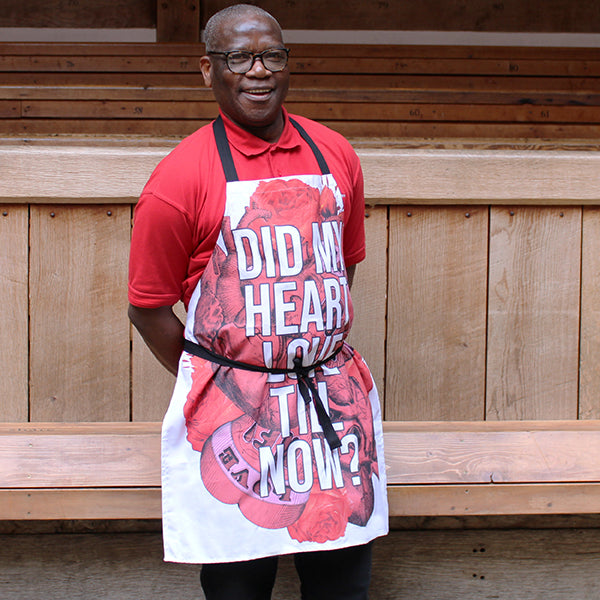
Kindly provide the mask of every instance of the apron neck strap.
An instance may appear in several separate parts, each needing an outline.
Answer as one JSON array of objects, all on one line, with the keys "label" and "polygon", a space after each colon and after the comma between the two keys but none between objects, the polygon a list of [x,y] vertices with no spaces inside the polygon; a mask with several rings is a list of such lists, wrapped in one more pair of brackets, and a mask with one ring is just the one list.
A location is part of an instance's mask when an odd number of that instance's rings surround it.
[{"label": "apron neck strap", "polygon": [[224,123],[222,118],[220,115],[213,123],[213,130],[217,147],[223,168],[225,176],[227,182],[237,181],[239,180],[227,138]]},{"label": "apron neck strap", "polygon": [[[218,151],[223,168],[226,180],[228,182],[238,181],[239,179],[234,163],[226,133],[225,126],[221,115],[213,122],[213,131]],[[291,123],[311,149],[316,159],[322,174],[325,175],[331,172],[324,157],[319,149],[303,127],[296,121],[290,117]]]}]

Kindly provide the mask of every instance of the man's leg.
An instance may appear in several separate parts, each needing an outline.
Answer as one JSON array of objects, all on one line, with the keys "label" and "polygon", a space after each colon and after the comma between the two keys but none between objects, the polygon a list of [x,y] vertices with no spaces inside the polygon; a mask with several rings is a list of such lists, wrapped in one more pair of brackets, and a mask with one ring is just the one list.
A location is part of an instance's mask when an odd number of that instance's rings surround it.
[{"label": "man's leg", "polygon": [[294,555],[295,563],[301,583],[302,600],[367,600],[371,574],[371,544],[337,550],[301,553]]},{"label": "man's leg", "polygon": [[207,600],[270,600],[277,569],[278,557],[269,557],[261,559],[230,563],[205,564],[202,568],[200,577],[202,588]]}]

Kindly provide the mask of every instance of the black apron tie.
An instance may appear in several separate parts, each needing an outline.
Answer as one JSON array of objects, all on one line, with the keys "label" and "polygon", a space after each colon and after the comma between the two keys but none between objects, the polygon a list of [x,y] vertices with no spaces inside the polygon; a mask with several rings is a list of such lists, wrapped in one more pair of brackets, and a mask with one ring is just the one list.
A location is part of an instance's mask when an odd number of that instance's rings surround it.
[{"label": "black apron tie", "polygon": [[297,378],[299,391],[306,405],[309,405],[312,397],[319,423],[323,431],[324,436],[332,450],[341,446],[340,440],[334,429],[330,418],[319,395],[318,390],[309,374],[313,370],[323,365],[337,355],[343,347],[343,344],[327,358],[307,367],[302,365],[302,357],[296,356],[293,361],[295,366],[291,369],[277,368],[270,368],[265,366],[255,365],[227,358],[185,338],[184,343],[184,350],[191,354],[220,365],[249,371],[273,374],[295,374]]}]

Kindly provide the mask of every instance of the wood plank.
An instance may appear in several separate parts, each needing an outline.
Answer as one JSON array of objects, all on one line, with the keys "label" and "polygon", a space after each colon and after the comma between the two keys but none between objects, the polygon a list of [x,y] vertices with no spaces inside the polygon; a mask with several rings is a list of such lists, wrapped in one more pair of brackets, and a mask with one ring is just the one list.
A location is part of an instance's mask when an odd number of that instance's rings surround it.
[{"label": "wood plank", "polygon": [[[379,103],[375,111],[372,104],[355,102],[330,104],[315,102],[298,102],[290,101],[285,104],[288,111],[319,121],[330,120],[375,122],[380,121],[426,121],[441,122],[448,121],[481,122],[572,123],[574,124],[600,123],[600,107],[590,106],[519,106],[497,105],[475,106],[457,104],[410,104]],[[7,100],[7,114],[29,118],[138,119],[212,119],[218,112],[218,106],[214,100],[205,102],[191,101],[121,101],[72,99],[68,100],[26,100],[21,103]],[[0,100],[0,114],[3,104]]]},{"label": "wood plank", "polygon": [[[128,206],[105,205],[100,207],[71,207],[67,209],[60,206],[32,207],[31,225],[30,310],[30,416],[33,421],[102,421],[129,420],[129,340],[126,306],[127,249],[129,244],[130,210]],[[92,168],[90,176],[97,176]]]},{"label": "wood plank", "polygon": [[[0,196],[18,198],[27,201],[43,202],[45,198],[51,202],[50,198],[68,200],[76,203],[109,202],[117,200],[128,204],[136,200],[155,166],[173,147],[173,142],[162,146],[135,147],[125,143],[106,146],[91,145],[86,147],[76,143],[64,145],[20,143],[13,141],[1,146],[0,154],[5,176],[0,179]],[[29,177],[32,172],[37,174],[36,178]]]},{"label": "wood plank", "polygon": [[[600,165],[600,153],[596,142],[580,142],[572,146],[524,144],[503,144],[498,141],[468,144],[464,147],[445,147],[440,143],[431,148],[425,140],[408,141],[395,147],[370,140],[362,143],[357,139],[356,148],[364,170],[366,198],[369,204],[397,204],[410,203],[439,205],[474,204],[502,204],[597,205],[600,197],[600,182],[597,176]],[[135,202],[155,166],[173,147],[177,140],[160,140],[150,145],[142,139],[132,144],[113,137],[101,144],[89,138],[62,142],[53,139],[22,143],[13,139],[0,143],[0,159],[6,176],[0,179],[0,200],[4,202],[30,202],[32,198],[38,203],[70,203]],[[38,173],[36,179],[28,176],[32,172]],[[410,173],[411,177],[398,177],[404,173]]]},{"label": "wood plank", "polygon": [[481,600],[485,599],[518,600],[592,600],[600,596],[600,587],[595,570],[600,550],[600,536],[597,529],[546,529],[536,530],[411,531],[393,531],[388,537],[375,541],[373,573],[370,598],[374,600]]},{"label": "wood plank", "polygon": [[0,487],[20,489],[47,488],[57,488],[148,487],[160,487],[160,430],[155,432],[116,434],[108,432],[91,435],[84,433],[46,434],[42,433],[3,435],[0,451]]},{"label": "wood plank", "polygon": [[500,509],[503,515],[521,515],[592,514],[600,513],[600,484],[596,483],[586,484],[558,484],[462,485],[430,485],[396,486],[388,487],[388,498],[390,509],[390,515],[402,517],[413,516],[438,516],[497,515]]},{"label": "wood plank", "polygon": [[30,600],[43,597],[47,600],[97,598],[117,600],[187,600],[204,598],[200,590],[198,566],[167,563],[163,561],[162,537],[159,532],[150,533],[92,534],[87,533],[58,535],[5,535],[0,538],[0,576],[7,584],[3,584],[3,599],[8,600]]},{"label": "wood plank", "polygon": [[[396,2],[366,3],[360,0],[348,0],[340,12],[340,6],[324,0],[314,0],[309,3],[282,3],[278,0],[263,0],[260,6],[277,17],[284,29],[361,29],[445,31],[494,31],[580,32],[597,31],[600,26],[600,8],[593,4],[577,5],[575,9],[567,0],[531,0],[527,4],[514,0],[504,0],[501,5],[493,5],[483,0],[474,0],[457,6],[432,0],[423,0],[416,6]],[[205,0],[205,18],[229,4],[224,0]]]},{"label": "wood plank", "polygon": [[598,389],[600,389],[600,266],[598,262],[600,255],[600,210],[596,208],[585,208],[583,212],[582,253],[581,298],[580,364],[579,401],[579,419],[595,419],[600,417],[600,405],[598,397]]},{"label": "wood plank", "polygon": [[104,28],[153,28],[156,22],[155,9],[155,2],[151,0],[92,0],[81,2],[77,0],[65,1],[30,0],[26,3],[16,0],[3,0],[3,9],[0,15],[0,27]]},{"label": "wood plank", "polygon": [[95,489],[91,488],[45,489],[0,489],[0,520],[43,520],[136,519],[161,519],[161,487],[130,488],[109,488]]},{"label": "wood plank", "polygon": [[512,431],[495,430],[491,427],[486,431],[473,430],[466,426],[457,431],[424,431],[414,430],[394,431],[385,423],[385,442],[388,483],[424,485],[429,484],[489,484],[597,482],[600,463],[600,428],[596,422],[595,429],[564,430],[558,422],[553,429],[541,430],[527,429],[527,424],[522,424],[522,430]]},{"label": "wood plank", "polygon": [[[575,125],[554,124],[452,123],[441,122],[437,123],[419,122],[408,123],[396,122],[366,122],[324,121],[323,124],[348,138],[456,138],[509,139],[522,138],[589,141],[600,139],[600,125],[579,124]],[[0,135],[23,136],[43,135],[54,136],[61,134],[74,135],[111,135],[115,136],[132,135],[171,136],[183,137],[191,134],[198,128],[211,122],[207,120],[174,120],[126,119],[118,120],[104,119],[94,120],[23,119],[2,121]]]},{"label": "wood plank", "polygon": [[179,0],[163,0],[156,2],[157,36],[157,43],[180,42],[191,43],[200,41],[200,36],[201,2],[198,0],[186,0],[184,3]]},{"label": "wood plank", "polygon": [[[291,49],[291,56],[298,58],[320,58],[324,56],[342,58],[397,58],[410,59],[419,58],[435,59],[496,60],[525,61],[566,60],[581,62],[589,60],[598,60],[597,48],[575,47],[496,46],[488,46],[373,44],[321,44],[291,43],[286,45]],[[192,56],[201,57],[205,52],[204,45],[195,43],[137,43],[67,42],[0,42],[0,55],[33,56],[45,55],[50,56],[70,55],[75,56]]]},{"label": "wood plank", "polygon": [[0,388],[0,421],[23,421],[28,419],[28,222],[28,208],[24,206],[7,205],[0,205],[0,320],[2,324],[0,331],[0,364],[2,364],[2,374]]},{"label": "wood plank", "polygon": [[489,295],[486,412],[487,419],[522,419],[577,418],[579,351],[579,309],[581,250],[581,208],[522,208],[492,208],[490,229]]},{"label": "wood plank", "polygon": [[386,378],[386,420],[473,420],[482,418],[485,377],[485,352],[488,213],[484,208],[452,208],[394,207],[390,212],[388,331]]},{"label": "wood plank", "polygon": [[[288,94],[286,106],[292,103],[334,103],[343,105],[352,103],[387,104],[400,105],[411,104],[470,105],[517,106],[526,107],[548,106],[549,101],[553,107],[570,106],[576,100],[578,106],[600,106],[600,94],[595,93],[579,94],[575,95],[567,91],[553,91],[551,95],[543,92],[530,92],[525,99],[522,94],[508,90],[482,91],[475,90],[467,91],[407,89],[403,90],[385,89],[366,89],[362,90],[299,88],[292,87]],[[199,87],[157,86],[152,87],[120,85],[115,81],[114,84],[96,85],[81,85],[73,83],[66,86],[7,85],[0,85],[0,99],[13,100],[102,100],[191,102],[214,102],[211,89]]]},{"label": "wood plank", "polygon": [[[504,76],[434,75],[422,74],[410,75],[385,73],[381,74],[357,73],[350,77],[344,73],[296,73],[292,75],[291,89],[330,89],[351,90],[374,89],[419,90],[423,91],[434,90],[473,92],[495,92],[502,91],[522,94],[522,101],[526,103],[529,94],[537,92],[553,93],[568,92],[574,98],[600,92],[600,77],[544,77],[526,76],[512,77]],[[59,71],[55,72],[4,72],[2,78],[3,84],[12,86],[27,85],[50,86],[81,85],[111,85],[149,87],[195,87],[199,85],[198,74],[194,72],[176,72],[172,73],[150,72],[76,72]]]},{"label": "wood plank", "polygon": [[355,347],[368,363],[378,390],[383,409],[385,394],[385,344],[386,334],[385,330],[387,303],[387,250],[388,228],[386,207],[366,207],[365,228],[367,254],[364,262],[358,264],[352,290],[352,296],[354,311],[354,320],[348,342]]},{"label": "wood plank", "polygon": [[[527,600],[592,600],[600,596],[596,567],[600,550],[600,533],[598,529],[546,529],[533,530],[490,530],[394,531],[374,542],[372,580],[369,596],[372,600],[478,600],[493,598]],[[204,599],[198,584],[198,565],[180,565],[163,562],[162,538],[160,532],[145,533],[73,533],[6,535],[0,536],[0,574],[5,600],[28,600],[42,597],[46,600],[93,598],[118,598],[122,600],[139,600]],[[273,600],[287,600],[300,597],[298,579],[291,556],[281,557]]]},{"label": "wood plank", "polygon": [[[400,49],[391,57],[346,56],[329,56],[329,48],[323,48],[317,56],[304,56],[302,51],[291,49],[289,67],[292,77],[301,73],[359,74],[468,75],[476,76],[487,75],[553,77],[600,77],[600,60],[592,54],[584,60],[562,59],[540,59],[536,60],[496,58],[449,58],[440,53],[439,57],[417,58],[406,56]],[[78,53],[75,45],[61,56],[54,53],[4,54],[0,51],[0,72],[113,72],[117,73],[132,72],[161,72],[165,73],[186,72],[200,73],[199,58],[202,54],[197,51],[187,54],[181,53],[177,55],[170,53],[161,54],[151,53],[142,56],[128,53],[128,49],[124,47],[122,55]]]},{"label": "wood plank", "polygon": [[[83,101],[26,101],[22,103],[22,116],[28,118],[108,119],[178,119],[211,120],[218,114],[218,106],[215,101],[205,102],[165,102],[161,101],[153,102],[144,101],[140,102],[114,102],[102,100],[94,101],[87,100]],[[194,128],[198,127],[194,123]]]},{"label": "wood plank", "polygon": [[[175,377],[166,370],[151,353],[137,331],[132,326],[132,374],[131,378],[132,392],[132,421],[157,421],[162,420],[169,405],[175,382]],[[174,308],[176,316],[185,324],[186,315],[183,303],[179,302]]]},{"label": "wood plank", "polygon": [[[582,484],[439,485],[388,486],[388,499],[391,516],[398,517],[480,516],[497,515],[500,509],[503,515],[529,515],[592,514],[600,512],[600,483]],[[0,518],[9,520],[94,519],[161,519],[161,492],[160,488],[146,488],[58,489],[0,489]]]},{"label": "wood plank", "polygon": [[17,118],[21,116],[21,102],[13,100],[4,100],[0,102],[0,119]]}]

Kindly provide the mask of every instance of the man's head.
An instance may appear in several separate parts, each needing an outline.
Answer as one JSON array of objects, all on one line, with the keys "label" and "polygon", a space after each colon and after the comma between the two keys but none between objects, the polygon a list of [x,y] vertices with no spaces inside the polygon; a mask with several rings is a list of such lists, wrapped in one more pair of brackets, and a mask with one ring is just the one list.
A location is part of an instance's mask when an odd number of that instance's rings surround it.
[{"label": "man's head", "polygon": [[215,14],[208,22],[204,33],[207,55],[201,58],[201,69],[205,84],[212,88],[217,102],[226,116],[248,131],[268,141],[277,141],[283,128],[283,118],[281,107],[287,93],[289,82],[289,71],[287,67],[280,71],[270,71],[259,57],[255,57],[248,71],[242,74],[232,72],[227,64],[225,53],[238,50],[258,54],[267,50],[284,48],[281,29],[278,23],[269,13],[253,5],[239,4],[227,8]]}]

